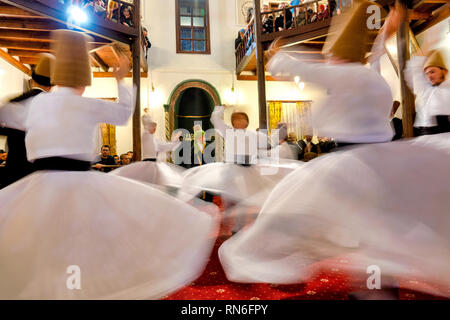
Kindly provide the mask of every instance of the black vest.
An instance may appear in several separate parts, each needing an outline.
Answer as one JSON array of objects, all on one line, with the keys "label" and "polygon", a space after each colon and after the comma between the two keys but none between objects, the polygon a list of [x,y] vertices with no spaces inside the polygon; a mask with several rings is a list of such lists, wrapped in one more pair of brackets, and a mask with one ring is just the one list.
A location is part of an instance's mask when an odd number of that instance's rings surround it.
[{"label": "black vest", "polygon": [[[29,174],[35,171],[34,165],[27,160],[27,157],[25,143],[25,133],[24,131],[8,128],[4,128],[0,127],[0,135],[7,136],[8,155],[3,172],[4,173],[0,178],[0,189],[19,180]],[[9,101],[19,103],[37,95],[44,91],[37,89],[33,89]]]}]

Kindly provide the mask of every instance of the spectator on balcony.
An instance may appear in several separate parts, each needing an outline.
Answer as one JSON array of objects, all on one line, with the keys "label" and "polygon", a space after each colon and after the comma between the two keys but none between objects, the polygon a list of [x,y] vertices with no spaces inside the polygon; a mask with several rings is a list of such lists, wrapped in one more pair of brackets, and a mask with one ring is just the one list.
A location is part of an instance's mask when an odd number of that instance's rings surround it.
[{"label": "spectator on balcony", "polygon": [[[293,6],[295,6],[300,5],[301,1],[299,0],[292,0],[290,3],[291,8]],[[291,9],[291,11],[294,16],[294,12],[297,11],[297,14],[299,10],[298,9],[300,8],[295,8]]]},{"label": "spectator on balcony", "polygon": [[107,10],[107,18],[109,19],[117,22],[118,21],[119,11],[119,5],[116,1],[110,0],[109,0]]},{"label": "spectator on balcony", "polygon": [[342,13],[342,11],[347,9],[351,7],[352,5],[353,0],[337,0],[336,12],[338,15]]},{"label": "spectator on balcony", "polygon": [[151,43],[148,37],[148,31],[146,27],[142,27],[144,37],[145,41],[146,48],[145,49],[145,53],[146,59],[148,55],[148,51],[151,47]]},{"label": "spectator on balcony", "polygon": [[85,1],[83,8],[87,8],[91,9],[95,12],[94,13],[102,17],[105,17],[106,11],[106,5],[103,0],[88,0],[90,1]]},{"label": "spectator on balcony", "polygon": [[[292,24],[292,14],[291,10],[285,10],[281,12],[280,16],[277,17],[275,21],[275,27],[276,31],[282,31],[290,28]],[[290,6],[285,3],[282,3],[279,5],[279,9],[288,8],[286,7]],[[284,13],[284,11],[286,16],[285,18]]]},{"label": "spectator on balcony", "polygon": [[306,25],[307,23],[307,14],[306,7],[299,7],[299,11],[297,16],[296,19],[296,25],[299,26]]},{"label": "spectator on balcony", "polygon": [[121,8],[120,19],[120,23],[126,26],[132,27],[134,26],[133,22],[132,11],[130,6],[122,6]]},{"label": "spectator on balcony", "polygon": [[249,7],[247,11],[246,19],[246,23],[249,24],[251,21],[253,17],[253,8],[251,7]]},{"label": "spectator on balcony", "polygon": [[[262,32],[265,33],[269,33],[273,32],[274,26],[274,19],[273,15],[267,13],[262,16]],[[263,8],[263,12],[269,12],[269,7],[268,5],[264,5]]]},{"label": "spectator on balcony", "polygon": [[245,34],[245,29],[241,29],[238,33],[238,35],[236,39],[235,40],[235,49],[237,49],[241,43],[245,43],[243,42]]},{"label": "spectator on balcony", "polygon": [[329,12],[328,8],[324,8],[326,7],[322,4],[320,4],[318,14],[317,12],[318,21],[320,21],[325,19],[329,17]]}]

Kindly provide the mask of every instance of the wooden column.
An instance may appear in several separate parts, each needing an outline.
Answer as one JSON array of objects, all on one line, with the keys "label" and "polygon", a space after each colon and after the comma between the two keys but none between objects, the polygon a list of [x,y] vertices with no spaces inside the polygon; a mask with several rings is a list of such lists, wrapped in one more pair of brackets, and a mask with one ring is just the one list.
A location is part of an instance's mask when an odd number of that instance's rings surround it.
[{"label": "wooden column", "polygon": [[406,15],[405,19],[399,29],[397,36],[398,71],[400,83],[401,93],[403,134],[404,139],[405,138],[413,137],[413,119],[415,111],[415,105],[414,96],[405,81],[404,71],[405,65],[407,61],[410,57],[409,42],[410,41],[409,34],[409,29],[408,16]]},{"label": "wooden column", "polygon": [[267,111],[266,100],[265,77],[264,53],[261,41],[262,30],[261,11],[260,0],[254,0],[254,10],[255,32],[257,68],[258,86],[258,94],[259,116],[259,129],[267,129]]},{"label": "wooden column", "polygon": [[135,0],[134,24],[138,31],[138,36],[133,38],[132,46],[133,70],[132,72],[133,76],[133,84],[137,87],[136,94],[136,98],[135,109],[133,117],[133,149],[135,160],[141,160],[141,130],[140,126],[141,122],[140,117],[140,111],[141,107],[140,100],[141,75],[140,73],[141,51],[141,27],[140,0]]}]

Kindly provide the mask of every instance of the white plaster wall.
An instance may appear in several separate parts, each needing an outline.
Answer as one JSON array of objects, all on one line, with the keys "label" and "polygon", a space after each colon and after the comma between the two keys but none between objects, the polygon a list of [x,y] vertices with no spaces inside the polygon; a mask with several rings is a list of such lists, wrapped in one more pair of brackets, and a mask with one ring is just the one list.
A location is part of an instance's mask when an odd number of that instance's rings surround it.
[{"label": "white plaster wall", "polygon": [[[15,96],[20,95],[23,91],[24,79],[27,78],[23,73],[2,59],[0,57],[0,105],[7,101],[11,98]],[[0,149],[5,149],[6,138],[0,135]]]}]

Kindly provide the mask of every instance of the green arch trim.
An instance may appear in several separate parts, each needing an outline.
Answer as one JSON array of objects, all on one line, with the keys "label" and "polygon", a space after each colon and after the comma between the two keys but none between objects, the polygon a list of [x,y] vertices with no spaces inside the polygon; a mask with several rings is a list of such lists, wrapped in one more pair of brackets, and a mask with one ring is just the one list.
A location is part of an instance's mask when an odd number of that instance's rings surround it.
[{"label": "green arch trim", "polygon": [[221,105],[222,104],[220,95],[216,88],[208,82],[203,80],[195,79],[190,79],[181,82],[173,89],[169,97],[167,104],[170,105],[170,104],[172,100],[173,96],[179,87],[180,87],[187,83],[194,82],[199,82],[204,84],[210,87],[216,94],[219,100],[219,105]]}]

